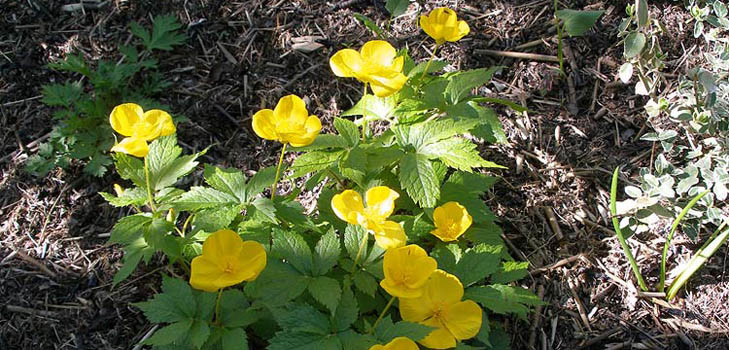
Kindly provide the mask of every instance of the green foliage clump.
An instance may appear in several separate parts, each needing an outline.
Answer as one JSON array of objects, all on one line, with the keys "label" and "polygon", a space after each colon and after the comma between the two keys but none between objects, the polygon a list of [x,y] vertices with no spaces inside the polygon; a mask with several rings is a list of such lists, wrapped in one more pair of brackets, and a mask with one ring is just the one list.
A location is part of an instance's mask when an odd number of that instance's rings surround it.
[{"label": "green foliage clump", "polygon": [[135,22],[131,24],[131,32],[141,40],[142,51],[137,50],[140,45],[122,45],[119,50],[123,57],[116,61],[101,60],[94,67],[87,62],[81,54],[69,54],[64,60],[49,64],[49,68],[59,72],[75,73],[82,77],[75,82],[70,82],[50,84],[43,87],[43,104],[57,108],[52,117],[56,123],[47,142],[39,146],[39,151],[28,159],[27,170],[35,175],[43,176],[56,167],[67,168],[75,159],[84,162],[84,173],[94,176],[103,176],[112,162],[108,151],[114,143],[113,133],[108,123],[108,117],[113,107],[124,102],[134,102],[141,105],[146,109],[166,107],[152,99],[171,86],[157,70],[158,64],[157,60],[150,57],[158,50],[170,50],[175,46],[182,44],[186,38],[180,31],[181,25],[172,14],[154,17],[152,33],[148,32]]}]

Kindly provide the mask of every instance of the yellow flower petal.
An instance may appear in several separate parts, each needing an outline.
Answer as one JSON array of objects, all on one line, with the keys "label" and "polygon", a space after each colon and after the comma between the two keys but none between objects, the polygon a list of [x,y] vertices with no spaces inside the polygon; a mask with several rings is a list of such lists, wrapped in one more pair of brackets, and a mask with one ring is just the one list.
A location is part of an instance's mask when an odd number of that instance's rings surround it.
[{"label": "yellow flower petal", "polygon": [[449,41],[455,41],[459,40],[466,35],[470,34],[470,28],[466,21],[460,20],[462,21],[458,21],[457,34],[457,35],[447,39]]},{"label": "yellow flower petal", "polygon": [[385,346],[381,345],[375,345],[369,348],[369,350],[418,350],[417,344],[410,339],[406,337],[397,337],[392,340],[387,344]]},{"label": "yellow flower petal", "polygon": [[380,226],[381,230],[374,232],[375,241],[382,249],[387,250],[404,246],[407,240],[407,237],[403,228],[399,223],[392,221],[386,221]]},{"label": "yellow flower petal", "polygon": [[427,256],[427,253],[423,249],[416,245],[408,245],[403,247],[390,249],[385,252],[383,262],[383,272],[385,277],[380,284],[390,295],[402,298],[414,298],[422,295],[422,287],[427,282],[429,277],[437,267],[437,262],[432,258]]},{"label": "yellow flower petal", "polygon": [[452,9],[441,7],[433,10],[427,15],[420,16],[420,24],[425,33],[435,40],[438,45],[442,44],[446,41],[454,42],[459,40],[470,32],[470,28],[466,22],[462,20],[458,20],[457,15]]},{"label": "yellow flower petal", "polygon": [[193,288],[210,292],[215,292],[220,288],[216,282],[218,278],[222,273],[223,271],[216,261],[210,259],[203,255],[201,255],[194,258],[191,263],[191,271],[195,272],[190,274],[190,284]]},{"label": "yellow flower petal", "polygon": [[244,241],[242,244],[237,258],[238,268],[236,278],[240,279],[239,283],[242,281],[251,281],[256,279],[264,269],[267,263],[267,257],[265,249],[260,243],[253,241]]},{"label": "yellow flower petal", "polygon": [[439,269],[431,273],[427,281],[422,287],[421,296],[414,299],[402,299],[399,306],[401,315],[405,320],[413,322],[421,322],[433,316],[441,305],[448,305],[460,302],[464,292],[462,284],[457,277]]},{"label": "yellow flower petal", "polygon": [[227,256],[236,256],[241,252],[243,240],[238,234],[228,229],[224,229],[215,232],[208,237],[203,244],[202,254],[206,256],[218,257]]},{"label": "yellow flower petal", "polygon": [[155,109],[144,112],[142,120],[151,125],[152,125],[154,131],[150,133],[156,135],[148,140],[161,136],[166,136],[174,133],[176,130],[175,126],[169,113],[162,110]]},{"label": "yellow flower petal", "polygon": [[330,59],[330,67],[335,75],[341,77],[356,77],[356,74],[362,70],[364,64],[359,52],[351,49],[342,49],[333,55]]},{"label": "yellow flower petal", "polygon": [[393,61],[392,65],[389,68],[394,71],[398,72],[402,72],[404,64],[404,57],[402,56],[398,57],[396,57]]},{"label": "yellow flower petal", "polygon": [[431,349],[453,349],[456,345],[456,340],[454,336],[447,330],[442,328],[437,328],[431,332],[427,337],[419,341],[419,343]]},{"label": "yellow flower petal", "polygon": [[459,302],[450,306],[443,321],[446,328],[456,339],[461,340],[472,338],[478,334],[482,324],[482,309],[473,301],[468,300]]},{"label": "yellow flower petal", "polygon": [[383,67],[387,67],[391,66],[393,60],[397,54],[397,53],[394,47],[386,41],[380,40],[373,40],[364,44],[360,50],[360,54],[363,61]]},{"label": "yellow flower petal", "polygon": [[136,130],[135,126],[141,119],[144,112],[141,106],[133,103],[127,103],[116,106],[110,114],[110,123],[113,129],[120,134],[128,137],[133,136]]},{"label": "yellow flower petal", "polygon": [[262,109],[254,114],[252,118],[252,126],[255,133],[260,137],[264,139],[271,140],[278,140],[278,137],[276,133],[276,125],[273,118],[273,110],[269,109]]},{"label": "yellow flower petal", "polygon": [[366,202],[370,213],[383,218],[386,218],[390,216],[394,210],[394,202],[400,195],[395,191],[386,186],[377,186],[369,189],[365,195]]},{"label": "yellow flower petal", "polygon": [[399,72],[383,68],[373,73],[369,74],[367,77],[367,81],[370,85],[374,94],[379,97],[387,97],[399,91],[407,81],[408,77]]},{"label": "yellow flower petal", "polygon": [[362,198],[359,193],[353,190],[346,190],[341,193],[333,196],[331,205],[334,212],[340,219],[354,225],[359,224],[360,222],[359,218],[364,216],[364,207]]},{"label": "yellow flower petal", "polygon": [[306,121],[304,126],[305,132],[300,135],[291,135],[289,138],[289,143],[294,147],[302,147],[311,144],[316,138],[319,134],[321,130],[321,122],[318,117],[312,115],[308,117]]},{"label": "yellow flower petal", "polygon": [[436,228],[436,229],[430,232],[443,241],[446,242],[457,240],[472,224],[472,218],[465,207],[456,202],[451,201],[436,208],[433,213],[433,218]]},{"label": "yellow flower petal", "polygon": [[280,98],[273,112],[277,129],[280,128],[286,129],[286,131],[299,131],[298,129],[303,128],[309,116],[305,102],[299,97],[295,95],[288,95]]},{"label": "yellow flower petal", "polygon": [[136,157],[143,158],[148,154],[149,150],[148,144],[145,140],[133,137],[124,138],[120,143],[113,146],[111,150],[113,152],[118,152],[128,154]]}]

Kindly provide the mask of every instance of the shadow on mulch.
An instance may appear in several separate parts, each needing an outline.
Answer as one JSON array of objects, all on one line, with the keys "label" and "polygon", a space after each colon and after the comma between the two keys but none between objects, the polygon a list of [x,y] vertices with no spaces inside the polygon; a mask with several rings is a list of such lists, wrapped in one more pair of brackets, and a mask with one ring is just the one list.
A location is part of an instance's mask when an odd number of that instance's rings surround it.
[{"label": "shadow on mulch", "polygon": [[[358,11],[381,23],[388,17],[380,1],[346,1],[333,5],[324,1],[249,0],[237,2],[111,2],[97,11],[63,12],[64,1],[9,0],[0,10],[0,17],[8,24],[0,28],[0,85],[2,109],[0,148],[0,215],[3,219],[0,241],[0,349],[129,349],[152,328],[132,303],[148,299],[157,288],[164,263],[157,258],[114,289],[109,283],[121,260],[120,249],[104,245],[112,224],[125,213],[107,206],[96,193],[111,188],[115,175],[100,179],[84,178],[76,167],[37,180],[21,172],[26,153],[17,151],[19,142],[33,149],[51,129],[50,109],[39,103],[40,85],[68,78],[43,67],[70,52],[81,51],[91,60],[117,58],[116,46],[129,38],[129,21],[149,22],[150,14],[175,13],[187,27],[189,38],[184,46],[160,57],[161,69],[174,84],[162,101],[191,121],[179,129],[179,139],[189,152],[214,144],[204,160],[249,171],[273,164],[279,150],[253,136],[249,118],[258,108],[274,106],[280,96],[291,93],[307,97],[310,108],[329,126],[334,117],[358,100],[361,88],[351,80],[333,78],[326,60],[337,49],[359,45],[373,36],[351,16]],[[494,316],[492,320],[506,326],[515,349],[724,349],[729,348],[729,285],[726,278],[727,249],[722,249],[683,291],[673,309],[644,298],[636,298],[630,270],[611,231],[607,212],[609,175],[616,166],[624,165],[622,183],[628,183],[637,170],[651,161],[651,144],[637,139],[644,129],[643,100],[626,87],[605,88],[614,79],[623,52],[615,31],[628,1],[573,1],[569,7],[606,9],[596,28],[584,38],[566,39],[569,52],[566,66],[575,85],[572,91],[552,62],[524,61],[480,54],[478,49],[513,50],[518,46],[544,37],[544,41],[524,51],[553,56],[557,50],[551,23],[551,1],[418,1],[428,9],[441,5],[455,6],[472,27],[472,33],[461,42],[446,45],[438,55],[462,69],[499,65],[508,67],[479,93],[511,99],[531,109],[526,116],[498,109],[510,143],[481,147],[485,157],[507,167],[488,202],[500,218],[514,258],[531,261],[532,274],[520,283],[543,296],[547,304],[526,321]],[[701,45],[679,29],[687,18],[682,6],[662,1],[651,8],[668,26],[664,47],[670,62],[684,55],[681,46]],[[390,40],[421,60],[430,56],[431,44],[414,24],[419,5],[411,3],[410,12],[392,22]],[[648,233],[633,242],[645,276],[656,276],[661,233]],[[311,35],[322,36],[321,47],[308,55],[291,49],[292,39]],[[696,246],[682,243],[670,261],[685,261]]]}]

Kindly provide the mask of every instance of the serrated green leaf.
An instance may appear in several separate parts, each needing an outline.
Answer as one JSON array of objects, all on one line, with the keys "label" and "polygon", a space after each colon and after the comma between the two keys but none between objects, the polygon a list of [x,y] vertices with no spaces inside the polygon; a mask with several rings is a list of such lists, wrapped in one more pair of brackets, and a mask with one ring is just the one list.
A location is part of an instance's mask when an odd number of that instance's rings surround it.
[{"label": "serrated green leaf", "polygon": [[564,29],[571,37],[582,36],[588,30],[593,27],[599,18],[605,11],[580,11],[569,9],[558,10],[554,15],[563,21]]},{"label": "serrated green leaf", "polygon": [[333,315],[341,299],[342,290],[336,279],[324,276],[319,276],[312,279],[309,284],[308,290],[312,297],[330,310]]},{"label": "serrated green leaf", "polygon": [[139,187],[135,187],[130,189],[125,189],[120,196],[105,192],[99,192],[100,195],[111,205],[115,207],[124,207],[132,205],[138,206],[142,205],[146,202],[147,198],[147,194],[145,190]]},{"label": "serrated green leaf", "polygon": [[57,106],[70,107],[80,98],[83,91],[79,84],[71,82],[67,82],[64,84],[51,84],[43,85],[42,92],[43,97],[42,102],[50,106]]},{"label": "serrated green leaf", "polygon": [[408,78],[413,78],[421,76],[427,65],[428,69],[427,75],[428,74],[439,71],[446,67],[450,63],[446,61],[437,60],[433,60],[428,67],[428,62],[423,62],[417,65],[411,70],[407,74]]},{"label": "serrated green leaf", "polygon": [[275,227],[273,230],[273,239],[272,254],[286,261],[298,271],[302,274],[311,275],[312,271],[313,260],[311,250],[304,239],[298,233],[290,231],[284,231]]},{"label": "serrated green leaf", "polygon": [[350,286],[344,286],[341,299],[333,318],[333,322],[334,328],[338,331],[343,331],[350,327],[359,317],[359,311],[357,303],[353,293],[349,287]]},{"label": "serrated green leaf", "polygon": [[345,139],[350,147],[353,147],[359,144],[359,129],[355,123],[349,120],[341,118],[334,118],[334,128],[338,131],[339,135]]},{"label": "serrated green leaf", "polygon": [[470,118],[457,120],[449,119],[444,119],[419,123],[412,125],[398,125],[391,128],[395,136],[397,141],[402,147],[406,147],[410,146],[418,150],[428,145],[457,135],[466,133],[480,123],[478,121]]},{"label": "serrated green leaf", "polygon": [[239,203],[246,203],[247,196],[246,193],[246,176],[240,171],[236,169],[227,169],[221,168],[207,164],[205,164],[204,173],[204,178],[207,184],[217,190],[231,195],[238,199]]},{"label": "serrated green leaf", "polygon": [[156,294],[152,300],[133,304],[137,307],[142,310],[145,315],[151,322],[158,323],[171,323],[191,319],[195,316],[196,307],[196,303],[190,287],[184,280],[163,276],[162,289],[162,293]]},{"label": "serrated green leaf", "polygon": [[221,324],[228,328],[245,327],[257,321],[259,315],[253,310],[249,309],[250,304],[242,291],[235,289],[224,290],[221,299],[221,309],[220,316]]},{"label": "serrated green leaf", "polygon": [[385,316],[375,329],[375,336],[381,343],[385,344],[398,337],[406,337],[412,340],[417,341],[421,340],[424,338],[434,330],[434,328],[417,323],[402,321],[395,323],[394,324],[389,316]]},{"label": "serrated green leaf", "polygon": [[410,0],[388,0],[385,5],[386,8],[389,13],[391,18],[399,17],[406,12],[409,5]]},{"label": "serrated green leaf", "polygon": [[496,273],[491,276],[491,283],[498,284],[505,284],[522,279],[528,275],[528,270],[529,263],[527,262],[505,261]]},{"label": "serrated green leaf", "polygon": [[192,324],[190,328],[189,336],[190,342],[194,348],[199,349],[207,340],[210,334],[210,329],[207,321],[196,319]]},{"label": "serrated green leaf", "polygon": [[314,151],[305,153],[296,158],[290,169],[293,171],[289,178],[297,178],[316,171],[324,170],[334,165],[345,152],[345,151],[324,152],[322,151]]},{"label": "serrated green leaf", "polygon": [[173,323],[158,330],[150,337],[143,342],[142,344],[159,346],[171,344],[181,344],[188,335],[193,324],[193,319],[186,319],[179,322]]},{"label": "serrated green leaf", "polygon": [[354,275],[353,280],[355,287],[366,294],[374,298],[379,285],[373,276],[368,273],[364,271],[356,271]]},{"label": "serrated green leaf", "polygon": [[232,329],[225,329],[221,339],[222,350],[248,350],[249,348],[247,338],[247,334],[243,328],[234,328]]},{"label": "serrated green leaf", "polygon": [[347,148],[349,145],[348,141],[344,137],[340,135],[328,134],[319,134],[316,138],[312,144],[302,147],[290,148],[294,151],[306,152],[329,149],[340,149]]},{"label": "serrated green leaf", "polygon": [[249,179],[246,189],[245,196],[244,198],[246,202],[251,202],[258,195],[271,186],[272,186],[275,180],[276,172],[276,167],[267,167],[260,170]]},{"label": "serrated green leaf", "polygon": [[467,250],[466,250],[453,272],[460,280],[465,288],[475,283],[484,279],[497,271],[499,267],[499,263],[501,259],[503,246],[497,245],[479,244]]},{"label": "serrated green leaf", "polygon": [[145,46],[149,50],[159,49],[167,51],[172,50],[173,46],[182,44],[186,39],[185,35],[178,31],[182,26],[174,15],[169,14],[165,15],[155,16],[153,20],[153,28],[151,34],[142,28],[138,23],[134,22],[130,25],[131,32],[142,40]]},{"label": "serrated green leaf", "polygon": [[213,232],[222,229],[227,228],[240,213],[240,208],[237,206],[219,206],[221,207],[216,207],[199,210],[194,216],[191,223],[194,232],[200,230],[207,232]]},{"label": "serrated green leaf", "polygon": [[338,338],[327,335],[315,334],[311,333],[294,331],[295,332],[284,331],[276,333],[275,337],[270,340],[267,350],[342,350],[342,345]]},{"label": "serrated green leaf", "polygon": [[342,345],[342,349],[370,349],[370,347],[374,346],[377,342],[373,336],[368,334],[360,334],[350,329],[339,333],[337,335]]},{"label": "serrated green leaf", "polygon": [[[365,120],[369,121],[390,120],[394,111],[397,106],[397,99],[394,95],[386,97],[379,97],[369,94],[363,96],[352,108],[342,113],[341,116],[353,116],[360,115],[365,117]],[[358,119],[355,125],[361,125],[363,119]],[[358,138],[357,134],[359,130],[355,129],[354,137]],[[354,143],[350,141],[350,146],[354,145]],[[342,135],[341,130],[339,135]]]},{"label": "serrated green leaf", "polygon": [[277,211],[274,203],[270,198],[259,197],[254,200],[251,205],[247,207],[247,215],[256,220],[267,222],[274,224],[278,224],[279,222],[276,217]]},{"label": "serrated green leaf", "polygon": [[461,170],[471,172],[472,168],[481,167],[487,167],[506,168],[492,162],[486,161],[480,156],[475,144],[465,139],[458,137],[454,137],[448,139],[442,140],[436,143],[429,144],[421,148],[418,152],[419,155],[423,155],[429,159],[438,159],[447,166]]},{"label": "serrated green leaf", "polygon": [[454,172],[443,185],[441,189],[441,197],[439,203],[445,203],[451,201],[456,201],[465,207],[473,218],[475,223],[482,223],[491,222],[497,219],[495,215],[490,210],[481,197],[489,190],[498,179],[497,178],[481,174],[461,172]]},{"label": "serrated green leaf", "polygon": [[473,300],[495,313],[502,314],[513,313],[525,321],[530,306],[536,306],[544,304],[535,294],[528,290],[520,287],[514,287],[503,285],[490,285],[488,286],[478,286],[466,289],[464,298]]},{"label": "serrated green leaf", "polygon": [[134,270],[141,260],[148,261],[156,251],[152,248],[148,246],[144,238],[140,236],[136,240],[124,246],[123,266],[115,274],[112,283],[114,286],[116,285],[128,277]]},{"label": "serrated green leaf", "polygon": [[180,178],[190,173],[199,164],[196,160],[199,154],[180,156],[182,149],[177,144],[176,136],[174,134],[158,138],[150,144],[147,159],[149,167],[150,186],[153,190],[157,191],[174,184]]},{"label": "serrated green leaf", "polygon": [[494,74],[505,67],[497,66],[496,67],[475,69],[476,70],[461,71],[447,76],[448,84],[445,89],[445,95],[447,100],[452,104],[456,104],[460,102],[470,95],[472,89],[484,85],[490,81]]},{"label": "serrated green leaf", "polygon": [[113,154],[115,161],[116,170],[122,179],[131,180],[137,187],[146,188],[146,182],[144,172],[144,168],[142,160],[119,152]]},{"label": "serrated green leaf", "polygon": [[298,304],[293,307],[293,309],[280,315],[277,319],[278,323],[284,331],[297,331],[323,335],[329,334],[331,326],[330,324],[329,317],[319,311],[310,305],[306,304]]},{"label": "serrated green leaf", "polygon": [[[366,230],[362,226],[356,225],[347,224],[344,235],[344,245],[347,252],[352,260],[355,260],[356,256],[365,237],[369,238]],[[365,242],[365,245],[362,249],[360,257],[366,256],[367,252],[367,247]]]},{"label": "serrated green leaf", "polygon": [[438,180],[433,166],[426,156],[417,154],[410,153],[405,155],[400,162],[400,170],[399,179],[402,186],[415,203],[422,207],[434,207],[440,195],[440,190]]},{"label": "serrated green leaf", "polygon": [[319,276],[327,273],[336,265],[340,255],[340,243],[334,229],[329,229],[320,239],[315,248],[314,263],[314,270],[313,268],[314,275]]},{"label": "serrated green leaf", "polygon": [[355,146],[355,147],[347,151],[345,156],[339,163],[339,170],[342,175],[358,184],[362,185],[364,181],[367,167],[367,155],[363,149]]},{"label": "serrated green leaf", "polygon": [[308,278],[297,271],[290,265],[282,262],[275,258],[268,258],[266,267],[255,281],[246,283],[245,288],[246,295],[253,299],[258,299],[269,307],[281,306],[292,300],[302,294],[306,289],[308,285]]},{"label": "serrated green leaf", "polygon": [[148,215],[139,213],[121,218],[112,228],[109,243],[129,244],[135,241],[141,237],[146,226],[152,222],[152,218]]},{"label": "serrated green leaf", "polygon": [[224,206],[233,206],[238,204],[239,202],[235,197],[229,194],[208,187],[192,186],[189,191],[184,193],[170,203],[170,206],[182,211],[183,210],[187,211]]}]

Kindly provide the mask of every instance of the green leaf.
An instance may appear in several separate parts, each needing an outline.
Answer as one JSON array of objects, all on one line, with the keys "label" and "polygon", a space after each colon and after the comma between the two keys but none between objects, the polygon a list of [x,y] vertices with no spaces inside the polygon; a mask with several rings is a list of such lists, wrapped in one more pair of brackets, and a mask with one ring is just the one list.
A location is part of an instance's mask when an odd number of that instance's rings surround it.
[{"label": "green leaf", "polygon": [[460,280],[465,288],[475,283],[484,279],[498,270],[501,258],[503,246],[498,245],[478,244],[464,253],[462,258],[458,262],[456,268],[453,272]]},{"label": "green leaf", "polygon": [[303,152],[304,151],[314,151],[328,149],[339,149],[348,148],[349,144],[347,139],[340,135],[328,134],[319,134],[314,141],[314,142],[309,145],[301,147],[292,147],[290,150]]},{"label": "green leaf", "polygon": [[233,206],[238,204],[239,202],[234,196],[217,190],[212,188],[196,186],[192,186],[189,191],[184,193],[170,203],[171,206],[181,211],[183,210],[188,211],[197,210],[205,208],[213,208],[223,206]]},{"label": "green leaf", "polygon": [[338,132],[340,136],[344,138],[347,142],[350,147],[353,147],[359,144],[359,129],[355,123],[346,119],[340,118],[334,118],[334,126]]},{"label": "green leaf", "polygon": [[417,323],[402,321],[395,323],[393,323],[389,315],[387,316],[379,323],[375,330],[375,335],[380,342],[384,344],[389,342],[398,337],[406,337],[412,340],[417,341],[421,340],[424,338],[434,330],[434,328]]},{"label": "green leaf", "polygon": [[635,0],[635,11],[637,15],[637,22],[639,27],[646,27],[649,23],[649,12],[648,7],[647,0]]},{"label": "green leaf", "polygon": [[333,318],[334,327],[338,331],[343,331],[350,327],[359,317],[359,311],[357,302],[352,291],[348,286],[344,286],[341,299]]},{"label": "green leaf", "polygon": [[190,329],[189,338],[192,345],[198,350],[207,340],[210,334],[210,329],[207,321],[196,319],[193,323]]},{"label": "green leaf", "polygon": [[156,251],[152,248],[148,246],[143,237],[140,236],[135,240],[124,247],[123,265],[115,274],[112,283],[114,286],[116,285],[125,279],[131,274],[142,259],[146,260],[147,262]]},{"label": "green leaf", "polygon": [[[352,260],[355,260],[361,244],[365,237],[369,238],[367,231],[361,226],[357,225],[347,224],[344,235],[344,244],[345,248],[349,255]],[[360,257],[366,256],[367,252],[367,246],[365,245],[362,250]]]},{"label": "green leaf", "polygon": [[466,133],[479,124],[479,120],[469,119],[460,119],[458,120],[448,119],[439,120],[424,122],[412,125],[400,125],[392,127],[392,130],[395,135],[397,142],[403,147],[411,146],[418,150],[428,145],[457,135]]},{"label": "green leaf", "polygon": [[350,329],[339,333],[337,335],[342,345],[342,349],[369,349],[373,346],[377,344],[377,342],[373,336],[368,334],[360,334]]},{"label": "green leaf", "polygon": [[158,346],[172,344],[182,345],[185,339],[188,335],[193,325],[193,319],[186,319],[164,327],[158,330],[150,337],[142,343],[146,345],[153,345]]},{"label": "green leaf", "polygon": [[270,307],[281,306],[292,300],[302,294],[306,289],[308,285],[308,277],[304,276],[297,271],[290,265],[286,264],[275,258],[269,257],[266,267],[255,281],[246,283],[245,288],[246,294],[253,299],[259,299],[265,304]]},{"label": "green leaf", "polygon": [[227,169],[221,168],[207,164],[205,164],[204,177],[206,183],[216,190],[229,194],[237,198],[240,203],[247,203],[247,196],[246,177],[242,172],[236,169]]},{"label": "green leaf", "polygon": [[342,161],[339,162],[339,169],[342,175],[358,184],[362,185],[364,181],[367,168],[367,155],[363,149],[355,146],[355,147],[347,151],[345,156]]},{"label": "green leaf", "polygon": [[161,137],[151,143],[147,157],[149,168],[150,186],[153,190],[157,191],[174,184],[180,178],[190,173],[195,168],[198,163],[196,160],[199,154],[189,155],[180,157],[182,150],[178,145],[175,134],[167,136]]},{"label": "green leaf", "polygon": [[450,63],[446,61],[437,60],[433,60],[428,67],[428,62],[423,62],[417,65],[411,70],[407,74],[408,78],[413,78],[421,76],[427,65],[428,69],[427,75],[428,74],[439,71],[446,67]]},{"label": "green leaf", "polygon": [[276,171],[276,167],[267,167],[260,170],[251,177],[248,182],[246,189],[244,198],[246,203],[253,201],[256,196],[260,194],[266,189],[272,186],[275,181]]},{"label": "green leaf", "polygon": [[251,205],[247,207],[247,215],[257,220],[263,221],[275,224],[279,224],[276,216],[277,212],[274,202],[270,198],[259,197],[254,200]]},{"label": "green leaf", "polygon": [[226,228],[230,225],[240,212],[240,208],[237,206],[222,206],[220,207],[216,207],[199,210],[194,216],[191,222],[193,228],[193,232],[200,230],[207,232],[212,232]]},{"label": "green leaf", "polygon": [[355,19],[364,25],[378,36],[382,37],[384,34],[383,30],[373,21],[369,18],[359,13],[354,13],[353,15]]},{"label": "green leaf", "polygon": [[374,298],[379,285],[373,276],[368,273],[364,271],[359,270],[354,273],[353,281],[356,288],[368,295]]},{"label": "green leaf", "polygon": [[329,318],[310,305],[306,304],[296,304],[293,309],[288,312],[282,314],[277,320],[280,326],[286,331],[296,331],[305,332],[322,335],[327,335],[330,331],[330,323]]},{"label": "green leaf", "polygon": [[624,45],[624,56],[627,58],[631,58],[639,55],[642,51],[646,43],[646,37],[644,33],[638,32],[632,32],[625,38]]},{"label": "green leaf", "polygon": [[385,7],[390,14],[391,18],[399,17],[406,12],[409,5],[410,0],[388,0],[385,5]]},{"label": "green leaf", "polygon": [[563,21],[565,31],[572,37],[584,35],[585,32],[594,26],[597,21],[604,11],[580,11],[568,9],[563,9],[556,12],[556,16]]},{"label": "green leaf", "polygon": [[498,284],[505,284],[522,279],[528,275],[528,270],[529,263],[525,262],[505,261],[496,273],[491,276],[491,283]]},{"label": "green leaf", "polygon": [[290,168],[293,172],[290,178],[297,178],[313,172],[324,170],[334,165],[345,152],[346,151],[323,152],[325,151],[313,151],[311,152],[305,153],[296,158],[294,162]]},{"label": "green leaf", "polygon": [[174,15],[165,15],[155,16],[153,20],[153,29],[151,34],[145,30],[137,22],[132,22],[130,26],[131,32],[142,40],[145,46],[149,50],[159,49],[167,51],[172,50],[173,46],[182,44],[186,39],[185,35],[178,31],[182,26]]},{"label": "green leaf", "polygon": [[129,244],[140,238],[146,226],[152,222],[152,218],[146,214],[139,213],[121,218],[112,228],[109,243]]},{"label": "green leaf", "polygon": [[318,276],[311,280],[308,287],[308,290],[312,297],[326,307],[333,313],[335,312],[340,301],[342,292],[339,284],[336,279],[324,276]]},{"label": "green leaf", "polygon": [[[386,97],[379,97],[369,94],[363,96],[357,104],[350,109],[341,114],[342,117],[360,115],[365,117],[367,121],[390,120],[394,111],[398,104],[397,97],[394,95]],[[361,125],[362,121],[360,118],[355,125]],[[354,137],[358,137],[355,132]]]},{"label": "green leaf", "polygon": [[124,207],[128,206],[133,205],[139,206],[144,204],[147,199],[147,194],[145,190],[139,187],[135,187],[130,189],[125,189],[120,196],[116,196],[113,194],[105,192],[99,192],[100,195],[111,205],[115,207]]},{"label": "green leaf", "polygon": [[312,271],[313,260],[311,251],[305,240],[298,233],[291,231],[284,231],[275,227],[273,230],[273,240],[272,253],[286,261],[302,274],[310,275]]},{"label": "green leaf", "polygon": [[419,150],[418,154],[424,156],[429,159],[438,159],[447,166],[461,170],[471,172],[473,168],[482,167],[507,168],[485,160],[480,156],[475,144],[468,140],[458,137],[454,137],[448,139],[442,140],[436,143],[429,144]]},{"label": "green leaf", "polygon": [[484,108],[472,102],[467,103],[477,112],[479,120],[481,124],[474,128],[471,132],[474,136],[484,139],[486,142],[503,144],[508,142],[507,138],[501,123],[496,114],[491,108]]},{"label": "green leaf", "polygon": [[505,67],[500,66],[476,69],[474,70],[462,71],[452,74],[447,77],[448,81],[445,91],[446,99],[450,101],[451,104],[456,104],[463,100],[471,94],[471,90],[477,87],[484,85],[490,81],[494,74]]},{"label": "green leaf", "polygon": [[224,291],[221,297],[221,302],[220,306],[221,310],[220,315],[222,325],[228,328],[245,327],[257,321],[258,319],[258,315],[255,310],[249,309],[249,304],[243,292],[236,289],[229,289]]},{"label": "green leaf", "polygon": [[545,305],[535,294],[528,290],[520,287],[514,287],[495,284],[495,285],[471,287],[466,290],[464,298],[473,300],[495,313],[502,314],[513,313],[525,320],[530,306]]},{"label": "green leaf", "polygon": [[400,162],[400,170],[399,179],[402,186],[407,192],[410,197],[421,207],[434,207],[440,195],[439,183],[430,160],[428,160],[427,156],[409,153],[405,155]]},{"label": "green leaf", "polygon": [[440,203],[445,203],[449,201],[456,201],[465,207],[476,223],[484,223],[496,220],[496,216],[491,212],[481,197],[499,180],[497,178],[481,174],[461,172],[454,172],[443,185],[441,189],[441,194]]},{"label": "green leaf", "polygon": [[82,87],[77,83],[67,82],[64,84],[53,84],[43,85],[42,92],[43,97],[42,102],[50,106],[58,106],[69,107],[75,104],[83,92]]},{"label": "green leaf", "polygon": [[311,333],[294,331],[295,332],[286,331],[276,333],[276,336],[270,340],[267,350],[342,350],[342,345],[338,338],[327,335],[315,334]]},{"label": "green leaf", "polygon": [[334,230],[330,228],[320,239],[315,248],[314,265],[313,273],[317,276],[323,275],[329,272],[337,263],[340,253],[340,242]]},{"label": "green leaf", "polygon": [[142,310],[149,321],[156,323],[171,323],[193,318],[195,314],[196,302],[193,296],[191,287],[184,281],[180,279],[163,276],[162,289],[162,293],[156,294],[152,300],[133,304],[136,307]]},{"label": "green leaf", "polygon": [[222,346],[222,350],[248,350],[249,348],[247,340],[247,334],[243,328],[235,328],[231,329],[225,329],[221,339]]},{"label": "green leaf", "polygon": [[145,179],[143,162],[140,159],[118,152],[113,155],[117,172],[122,179],[130,180],[137,186],[146,189],[146,181]]}]

